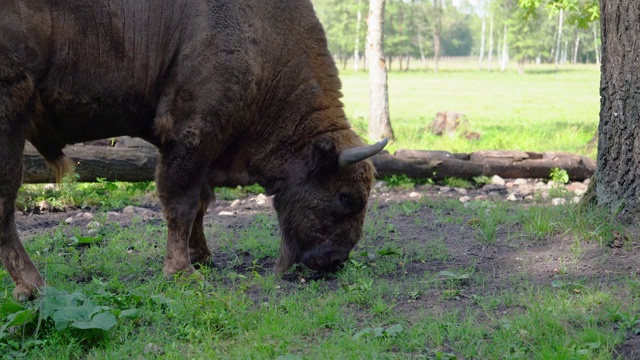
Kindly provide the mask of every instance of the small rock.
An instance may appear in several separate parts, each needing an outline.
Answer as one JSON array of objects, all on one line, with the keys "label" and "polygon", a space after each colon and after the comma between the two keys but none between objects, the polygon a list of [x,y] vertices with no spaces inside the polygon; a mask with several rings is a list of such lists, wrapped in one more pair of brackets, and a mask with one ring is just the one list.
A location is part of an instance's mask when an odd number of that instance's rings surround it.
[{"label": "small rock", "polygon": [[122,213],[126,215],[130,215],[135,214],[136,211],[134,206],[126,206],[122,211]]},{"label": "small rock", "polygon": [[541,181],[537,182],[534,185],[535,188],[546,188],[547,186],[548,185]]},{"label": "small rock", "polygon": [[111,211],[107,213],[107,216],[118,217],[120,216],[120,213],[112,211]]},{"label": "small rock", "polygon": [[380,189],[388,187],[388,183],[384,181],[377,181],[374,186],[374,189]]},{"label": "small rock", "polygon": [[551,201],[554,206],[556,206],[561,205],[566,203],[566,199],[562,198],[553,198]]},{"label": "small rock", "polygon": [[85,219],[89,219],[89,220],[93,219],[93,214],[89,212],[85,212],[87,213],[84,213],[82,217]]},{"label": "small rock", "polygon": [[220,216],[234,216],[235,214],[235,213],[227,211],[221,211],[217,214]]},{"label": "small rock", "polygon": [[467,195],[468,193],[468,191],[466,189],[462,188],[455,188],[454,190],[459,194],[463,195]]},{"label": "small rock", "polygon": [[504,186],[506,183],[504,179],[497,175],[494,175],[491,179],[491,184],[495,185]]},{"label": "small rock", "polygon": [[84,215],[84,213],[82,212],[79,213],[74,216],[77,218],[82,218]]},{"label": "small rock", "polygon": [[578,191],[582,191],[583,194],[587,189],[588,186],[580,182],[572,182],[566,186],[567,191],[577,192]]},{"label": "small rock", "polygon": [[473,199],[478,200],[486,200],[488,199],[488,195],[478,195]]},{"label": "small rock", "polygon": [[582,197],[581,196],[577,196],[572,198],[571,203],[576,204],[577,204],[581,201]]},{"label": "small rock", "polygon": [[467,203],[472,199],[468,196],[463,196],[459,198],[459,201],[464,204],[465,203]]},{"label": "small rock", "polygon": [[452,188],[447,186],[442,186],[439,188],[439,192],[444,193],[444,192],[448,192],[452,190]]},{"label": "small rock", "polygon": [[230,205],[231,208],[237,207],[241,202],[241,200],[237,199],[233,201]]},{"label": "small rock", "polygon": [[411,192],[410,194],[409,192],[409,197],[414,198],[418,198],[418,199],[422,198],[422,195],[416,192]]},{"label": "small rock", "polygon": [[141,217],[143,221],[148,221],[154,218],[155,217],[155,213],[153,211],[149,210],[145,210],[141,212]]},{"label": "small rock", "polygon": [[146,346],[145,344],[144,353],[151,354],[162,355],[165,353],[163,349],[159,346],[153,343],[148,343]]},{"label": "small rock", "polygon": [[577,196],[581,196],[585,194],[586,192],[586,190],[582,190],[578,189],[579,190],[575,190],[574,192]]},{"label": "small rock", "polygon": [[38,208],[39,206],[40,211],[50,211],[51,207],[51,205],[45,200],[43,200],[38,203]]},{"label": "small rock", "polygon": [[88,235],[93,236],[93,235],[97,235],[98,231],[97,229],[91,229],[88,231]]},{"label": "small rock", "polygon": [[97,221],[91,221],[85,226],[89,229],[99,229],[101,226],[101,224]]},{"label": "small rock", "polygon": [[506,200],[509,201],[518,201],[518,200],[515,195],[516,194],[510,194],[507,198]]},{"label": "small rock", "polygon": [[517,186],[527,185],[528,183],[527,179],[522,178],[518,178],[513,181],[513,184]]},{"label": "small rock", "polygon": [[73,217],[69,217],[63,221],[67,224],[72,224],[74,221]]},{"label": "small rock", "polygon": [[266,196],[263,194],[259,194],[256,198],[256,204],[259,205],[264,205],[266,202]]},{"label": "small rock", "polygon": [[590,178],[586,179],[583,181],[583,184],[588,186],[590,183]]},{"label": "small rock", "polygon": [[56,189],[56,184],[51,183],[44,185],[44,190],[48,190],[51,191]]},{"label": "small rock", "polygon": [[514,183],[511,181],[507,181],[505,185],[508,189],[509,187],[509,189],[514,187]]}]

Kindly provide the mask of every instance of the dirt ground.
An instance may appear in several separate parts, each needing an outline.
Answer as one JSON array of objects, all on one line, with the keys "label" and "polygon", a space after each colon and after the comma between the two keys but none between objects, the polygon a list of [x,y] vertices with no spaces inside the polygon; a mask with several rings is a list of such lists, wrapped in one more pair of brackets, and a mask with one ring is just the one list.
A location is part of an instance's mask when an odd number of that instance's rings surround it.
[{"label": "dirt ground", "polygon": [[[550,284],[564,269],[568,269],[561,279],[569,283],[572,279],[610,286],[624,275],[637,276],[640,272],[640,243],[636,232],[630,230],[634,239],[628,246],[616,247],[603,247],[595,241],[582,243],[583,251],[578,260],[571,256],[572,236],[559,235],[547,240],[514,244],[509,236],[509,229],[499,229],[495,243],[489,244],[479,242],[475,234],[477,230],[468,225],[467,219],[460,224],[450,223],[440,221],[442,214],[437,214],[429,206],[423,206],[409,217],[399,214],[390,220],[395,228],[395,239],[399,246],[410,246],[410,242],[428,242],[434,238],[443,238],[450,255],[446,262],[438,260],[413,262],[404,268],[405,273],[439,272],[453,267],[472,268],[479,273],[488,274],[487,281],[482,288],[466,289],[470,293],[481,295],[504,290],[504,278],[521,277],[534,284]],[[133,219],[137,216],[144,222],[163,224],[161,206],[151,201],[146,207],[131,207],[105,214],[91,209],[67,209],[63,212],[16,213],[17,226],[22,239],[27,239],[35,234],[49,231],[65,222],[90,234],[92,226],[101,221],[117,222],[122,226],[130,226]],[[205,224],[217,223],[223,229],[234,231],[250,224],[255,214],[265,212],[275,217],[270,198],[259,195],[233,201],[220,200],[210,207],[205,220]],[[404,201],[419,201],[421,197],[458,199],[459,195],[452,191],[443,193],[440,187],[425,185],[411,190],[385,189],[374,192],[371,201],[377,201],[378,211]],[[624,359],[640,359],[640,336],[630,336],[617,351]],[[425,297],[403,306],[425,309],[444,305]],[[225,255],[215,254],[215,260],[218,266],[225,266],[231,261]],[[302,276],[307,276],[310,281],[314,276],[300,275],[295,271],[284,278],[289,281],[300,281]],[[464,292],[454,306],[466,307],[472,300],[464,298]],[[273,268],[273,259],[269,259],[260,264],[265,270]],[[484,196],[477,190],[468,190],[467,197]],[[247,255],[243,261],[251,265],[251,257]],[[322,279],[329,282],[336,280],[329,276]],[[416,225],[415,218],[421,219],[420,225]]]}]

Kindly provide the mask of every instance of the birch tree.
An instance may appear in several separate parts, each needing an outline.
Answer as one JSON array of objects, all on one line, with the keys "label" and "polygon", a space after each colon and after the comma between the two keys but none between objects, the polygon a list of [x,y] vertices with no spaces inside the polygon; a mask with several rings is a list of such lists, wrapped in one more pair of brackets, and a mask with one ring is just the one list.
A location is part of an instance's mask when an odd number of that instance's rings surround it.
[{"label": "birch tree", "polygon": [[367,59],[369,63],[370,95],[370,108],[368,134],[370,140],[378,141],[384,138],[388,138],[392,140],[394,136],[390,121],[388,95],[387,75],[386,62],[383,47],[383,25],[385,0],[370,0],[369,7],[369,13],[367,21],[368,28],[367,45]]}]

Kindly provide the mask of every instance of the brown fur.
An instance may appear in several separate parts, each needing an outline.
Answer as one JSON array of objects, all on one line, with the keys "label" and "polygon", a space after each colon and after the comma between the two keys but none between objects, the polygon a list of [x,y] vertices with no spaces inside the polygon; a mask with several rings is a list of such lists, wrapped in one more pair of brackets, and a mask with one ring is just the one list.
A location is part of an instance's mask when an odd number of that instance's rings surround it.
[{"label": "brown fur", "polygon": [[66,144],[123,135],[138,136],[158,146],[162,157],[157,172],[158,193],[163,203],[168,226],[168,239],[164,274],[193,273],[192,261],[209,262],[211,257],[202,228],[202,217],[211,198],[210,187],[245,185],[258,182],[273,194],[283,235],[278,270],[285,271],[297,261],[317,269],[332,270],[341,265],[362,234],[364,213],[373,175],[371,165],[366,161],[341,170],[336,163],[341,150],[364,145],[346,120],[340,99],[339,75],[327,47],[325,35],[309,0],[178,0],[172,1],[112,0],[51,2],[42,0],[12,0],[0,2],[0,161],[14,167],[0,171],[0,202],[6,207],[0,216],[0,258],[16,283],[16,297],[32,297],[43,283],[21,245],[13,224],[13,204],[19,183],[23,140],[30,140],[60,176],[71,167],[62,150]]}]

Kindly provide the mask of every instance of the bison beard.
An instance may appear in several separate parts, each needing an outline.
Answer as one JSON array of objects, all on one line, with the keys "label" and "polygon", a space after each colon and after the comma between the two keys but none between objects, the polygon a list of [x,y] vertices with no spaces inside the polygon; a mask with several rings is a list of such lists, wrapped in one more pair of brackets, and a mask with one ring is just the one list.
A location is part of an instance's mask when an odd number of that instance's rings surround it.
[{"label": "bison beard", "polygon": [[13,296],[21,300],[36,296],[44,282],[21,243],[14,222],[15,202],[22,175],[22,152],[26,139],[34,145],[61,178],[70,166],[62,151],[67,144],[123,135],[141,137],[158,147],[161,155],[156,178],[168,228],[167,249],[163,271],[166,276],[195,273],[194,264],[210,264],[212,255],[204,238],[203,217],[213,196],[211,187],[261,184],[272,195],[283,235],[278,270],[283,273],[298,261],[316,270],[335,270],[347,260],[350,252],[361,237],[365,211],[374,171],[367,159],[383,149],[386,141],[367,147],[351,129],[343,111],[337,70],[327,47],[326,38],[309,0],[183,0],[167,1],[123,0],[72,1],[11,0],[0,2],[0,258],[16,285]]}]

